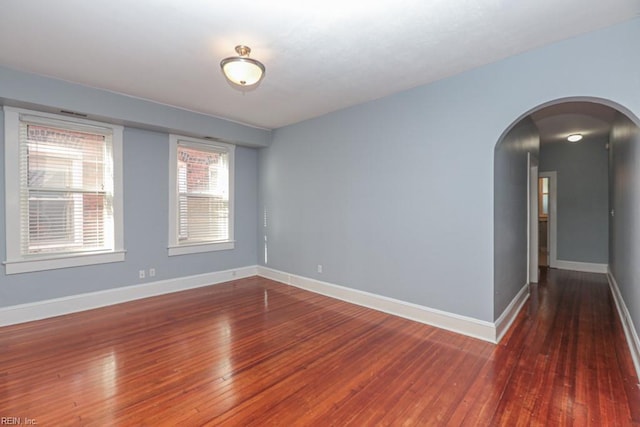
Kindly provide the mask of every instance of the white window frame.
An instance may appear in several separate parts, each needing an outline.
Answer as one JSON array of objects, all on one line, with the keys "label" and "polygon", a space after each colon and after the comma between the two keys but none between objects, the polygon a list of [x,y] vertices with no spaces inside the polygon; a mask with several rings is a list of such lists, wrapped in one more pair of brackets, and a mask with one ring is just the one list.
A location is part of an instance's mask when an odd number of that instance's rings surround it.
[{"label": "white window frame", "polygon": [[[169,179],[169,232],[168,255],[172,256],[234,249],[235,245],[234,234],[234,205],[235,193],[234,189],[235,163],[235,145],[221,142],[178,135],[170,134]],[[179,244],[178,206],[179,196],[177,177],[178,171],[178,161],[177,154],[179,145],[198,149],[209,150],[213,149],[226,152],[228,156],[229,170],[229,202],[228,239],[223,241],[187,244]]]},{"label": "white window frame", "polygon": [[[6,261],[4,261],[6,274],[14,274],[125,261],[125,255],[123,233],[123,174],[122,169],[123,159],[122,155],[123,127],[117,125],[72,117],[4,106],[5,178],[5,227]],[[88,126],[112,130],[112,144],[114,185],[113,190],[114,247],[110,250],[80,252],[60,254],[51,253],[22,255],[21,250],[21,229],[22,225],[20,207],[20,121],[22,116],[27,116],[31,122],[52,126]]]}]

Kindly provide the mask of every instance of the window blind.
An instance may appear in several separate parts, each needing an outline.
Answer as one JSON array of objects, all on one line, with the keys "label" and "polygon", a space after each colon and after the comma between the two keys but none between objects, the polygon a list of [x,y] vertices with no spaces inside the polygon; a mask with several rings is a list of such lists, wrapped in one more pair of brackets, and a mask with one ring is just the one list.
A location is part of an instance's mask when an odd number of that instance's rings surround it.
[{"label": "window blind", "polygon": [[23,116],[20,122],[20,183],[21,255],[31,255],[51,253],[69,253],[114,250],[112,133],[110,129],[88,126],[62,121]]},{"label": "window blind", "polygon": [[229,156],[226,150],[216,147],[202,147],[182,141],[178,143],[177,152],[178,228],[178,245],[185,245],[229,240]]}]

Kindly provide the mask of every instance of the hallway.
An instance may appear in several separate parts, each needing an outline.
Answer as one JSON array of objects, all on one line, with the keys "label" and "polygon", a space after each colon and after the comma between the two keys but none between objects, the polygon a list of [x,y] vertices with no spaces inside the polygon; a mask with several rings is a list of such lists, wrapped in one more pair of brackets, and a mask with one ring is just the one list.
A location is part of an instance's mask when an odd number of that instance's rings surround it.
[{"label": "hallway", "polygon": [[[516,352],[519,361],[507,385],[498,413],[504,411],[499,417],[501,425],[524,425],[529,413],[541,425],[635,425],[640,422],[640,395],[637,378],[612,296],[605,275],[543,268],[539,283],[532,286],[530,300],[524,308],[519,320],[502,343],[507,353]],[[520,401],[521,408],[510,408],[509,399]]]}]

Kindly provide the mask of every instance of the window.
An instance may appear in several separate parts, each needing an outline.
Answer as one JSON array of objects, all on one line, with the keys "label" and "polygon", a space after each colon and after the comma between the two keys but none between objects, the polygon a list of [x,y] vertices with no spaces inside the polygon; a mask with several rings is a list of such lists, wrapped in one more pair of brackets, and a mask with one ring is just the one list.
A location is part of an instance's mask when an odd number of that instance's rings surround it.
[{"label": "window", "polygon": [[171,149],[170,163],[169,256],[174,255],[230,249],[234,249],[233,230],[233,195],[234,145],[186,137],[171,135],[170,139]]},{"label": "window", "polygon": [[549,177],[539,177],[539,183],[538,187],[539,191],[539,204],[538,202],[539,210],[539,217],[543,218],[547,218],[549,213]]},{"label": "window", "polygon": [[6,236],[7,255],[6,270],[8,274],[111,262],[124,261],[124,252],[122,246],[122,196],[121,185],[122,127],[50,114],[4,107],[5,124]]}]

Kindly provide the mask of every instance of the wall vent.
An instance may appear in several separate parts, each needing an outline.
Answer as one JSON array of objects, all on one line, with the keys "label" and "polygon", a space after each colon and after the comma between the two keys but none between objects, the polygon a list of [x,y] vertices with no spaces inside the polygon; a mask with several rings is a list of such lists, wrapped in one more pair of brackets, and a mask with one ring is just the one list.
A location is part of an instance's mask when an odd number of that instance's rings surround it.
[{"label": "wall vent", "polygon": [[61,113],[69,115],[73,115],[73,116],[86,118],[89,116],[86,114],[80,113],[68,110],[60,110],[60,114]]}]

